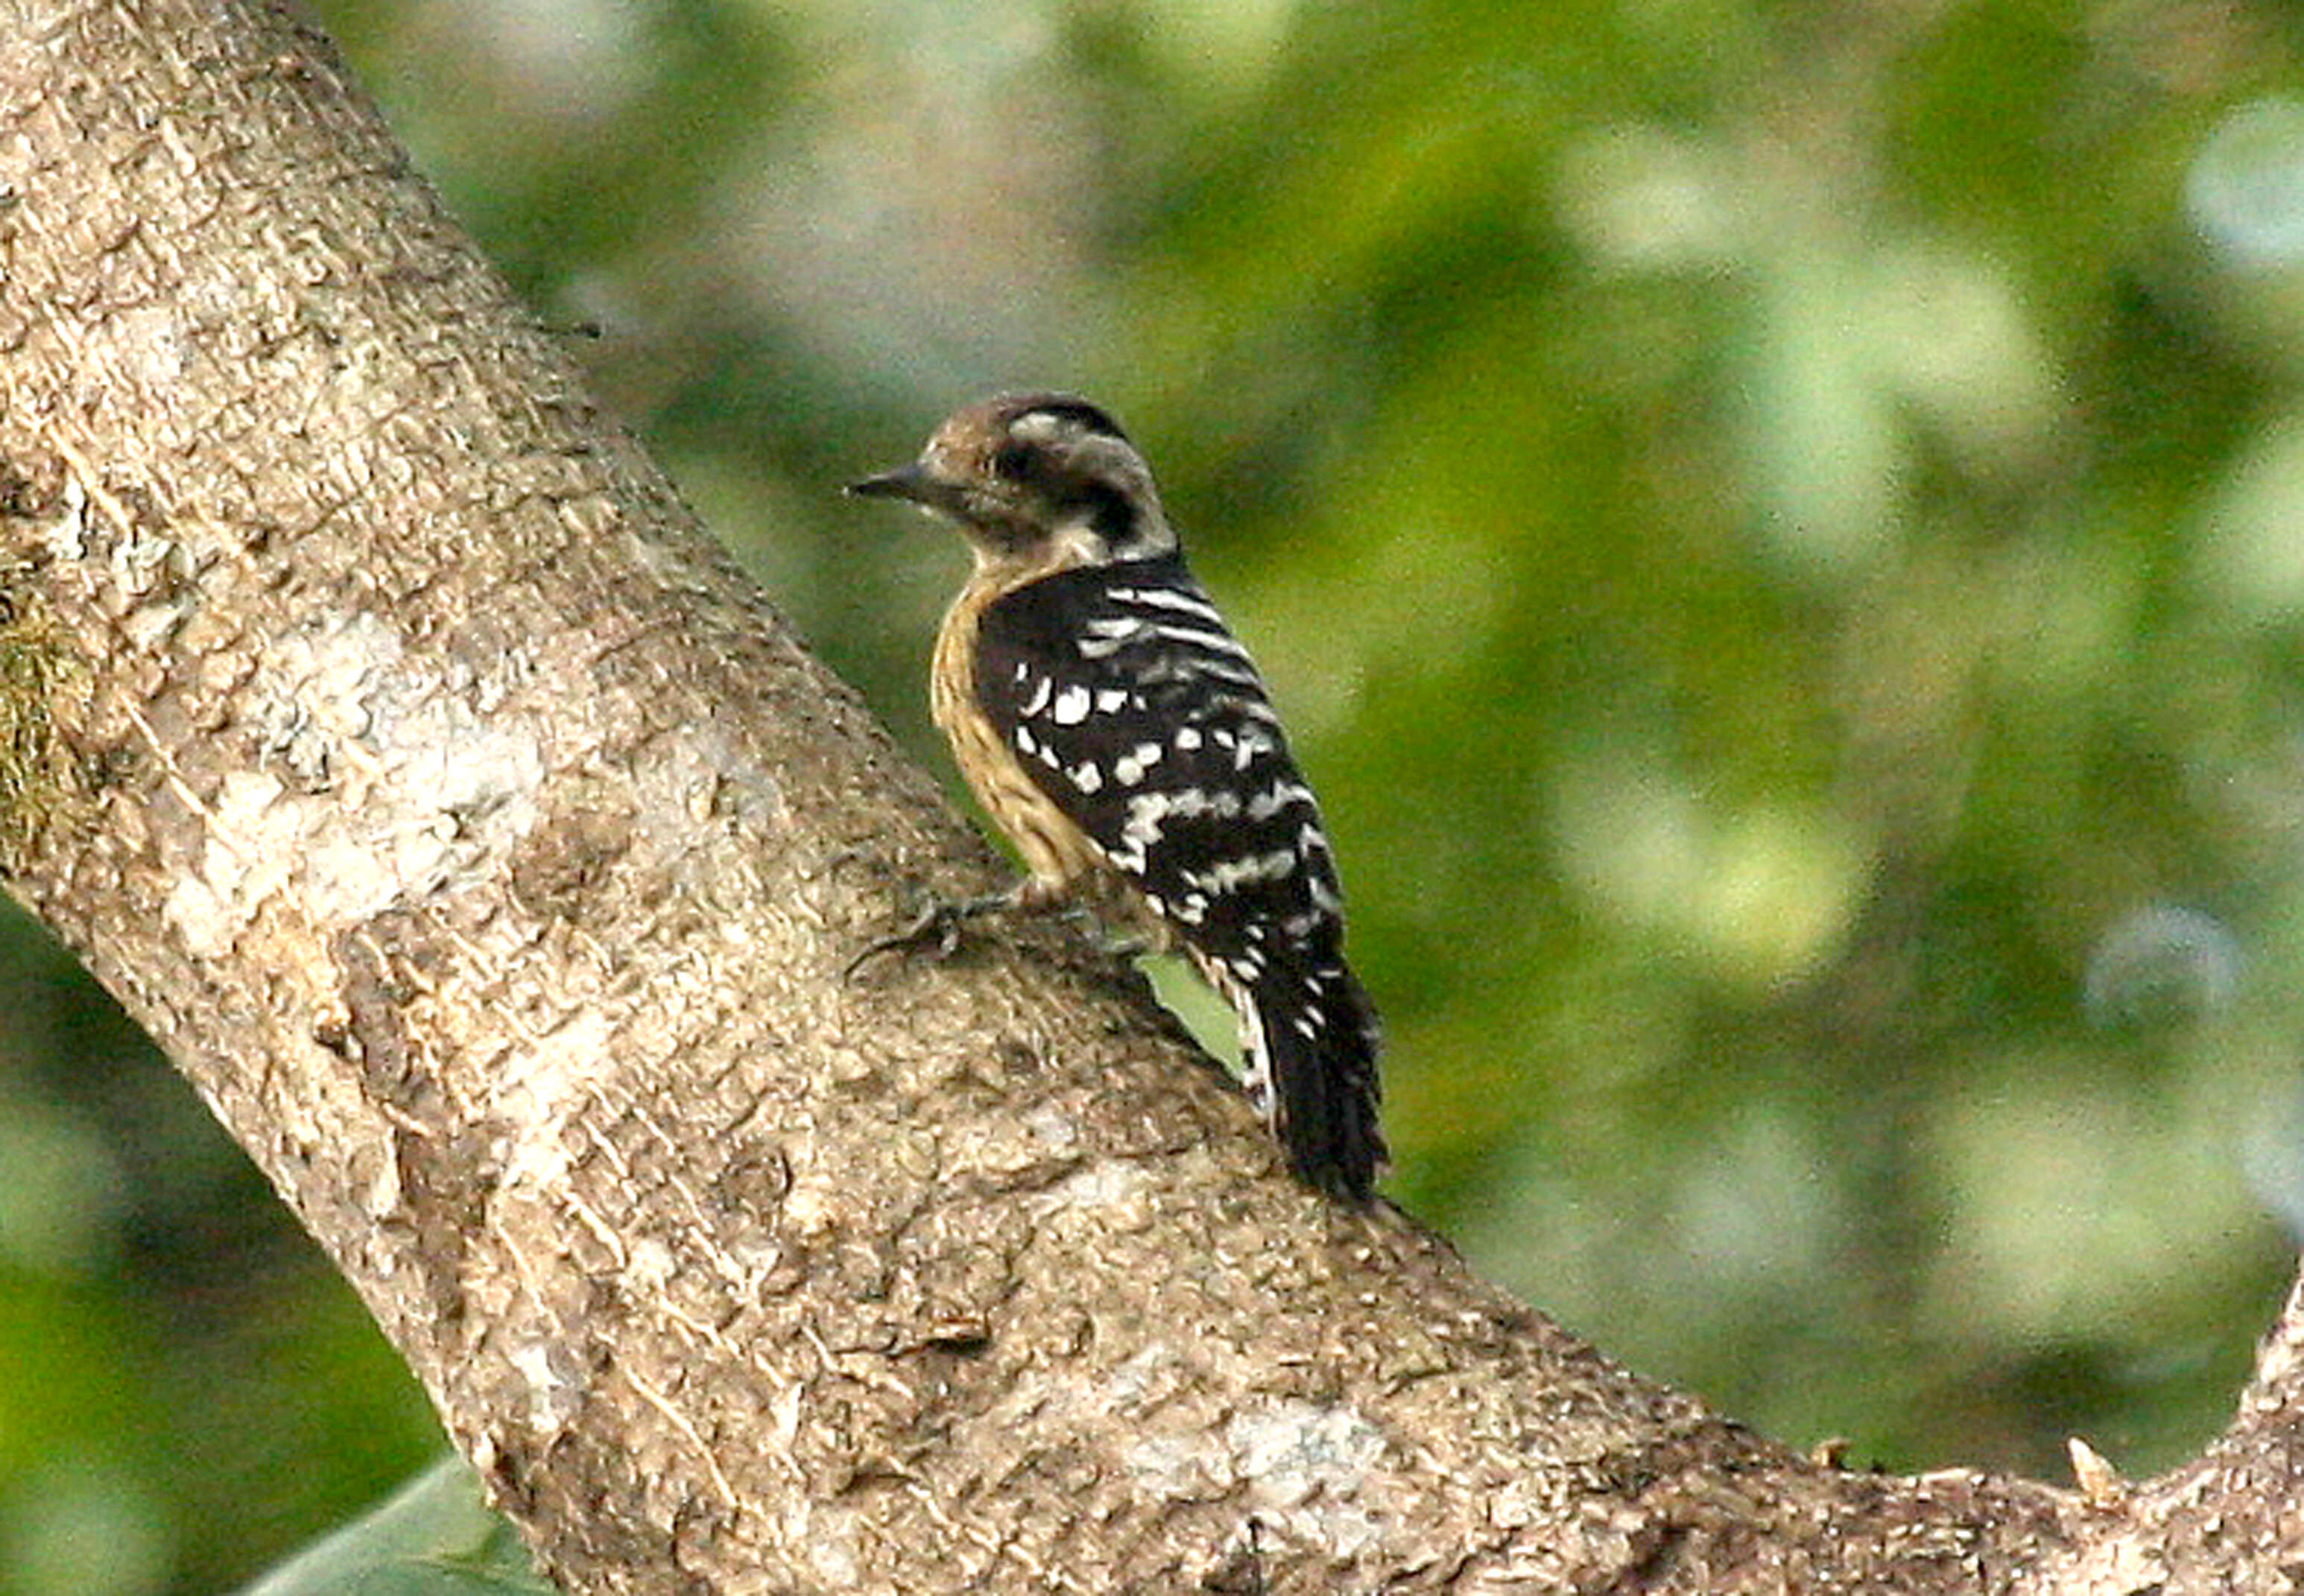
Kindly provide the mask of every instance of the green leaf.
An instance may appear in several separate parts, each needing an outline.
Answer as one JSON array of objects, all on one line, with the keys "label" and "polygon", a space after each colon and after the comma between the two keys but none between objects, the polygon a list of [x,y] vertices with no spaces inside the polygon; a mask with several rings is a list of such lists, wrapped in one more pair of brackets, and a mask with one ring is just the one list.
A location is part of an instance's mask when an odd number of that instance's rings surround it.
[{"label": "green leaf", "polygon": [[554,1596],[555,1588],[536,1575],[523,1546],[509,1524],[485,1506],[477,1480],[462,1460],[452,1456],[423,1472],[375,1508],[322,1539],[243,1591],[242,1596]]}]

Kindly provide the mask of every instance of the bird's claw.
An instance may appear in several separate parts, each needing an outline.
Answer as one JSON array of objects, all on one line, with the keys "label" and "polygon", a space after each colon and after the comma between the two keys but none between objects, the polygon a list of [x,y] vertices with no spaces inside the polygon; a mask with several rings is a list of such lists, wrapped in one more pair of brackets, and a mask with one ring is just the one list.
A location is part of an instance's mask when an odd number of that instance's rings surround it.
[{"label": "bird's claw", "polygon": [[843,980],[851,980],[867,963],[885,954],[912,951],[933,943],[936,958],[949,958],[959,948],[962,925],[968,920],[1008,906],[1010,895],[1004,894],[958,901],[934,899],[902,929],[872,941],[851,958],[843,970]]}]

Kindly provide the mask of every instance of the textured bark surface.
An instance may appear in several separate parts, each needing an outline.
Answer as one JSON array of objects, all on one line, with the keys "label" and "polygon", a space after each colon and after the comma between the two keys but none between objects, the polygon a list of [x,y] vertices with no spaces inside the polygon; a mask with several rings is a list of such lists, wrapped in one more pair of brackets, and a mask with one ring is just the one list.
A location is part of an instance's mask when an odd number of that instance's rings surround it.
[{"label": "textured bark surface", "polygon": [[2291,1302],[2229,1436],[2167,1480],[2073,1491],[1966,1473],[1875,1478],[1793,1456],[1621,1369],[1488,1286],[1398,1215],[1343,1211],[1293,1186],[1246,1110],[1124,972],[1058,925],[977,939],[960,958],[840,970],[919,891],[988,889],[1000,868],[726,562],[449,222],[320,41],[277,10],[225,0],[0,2],[0,860],[13,886],[159,1039],[360,1291],[547,1567],[573,1592],[2277,1589],[2304,1560],[2295,1425],[2304,1405],[2304,1324]]}]

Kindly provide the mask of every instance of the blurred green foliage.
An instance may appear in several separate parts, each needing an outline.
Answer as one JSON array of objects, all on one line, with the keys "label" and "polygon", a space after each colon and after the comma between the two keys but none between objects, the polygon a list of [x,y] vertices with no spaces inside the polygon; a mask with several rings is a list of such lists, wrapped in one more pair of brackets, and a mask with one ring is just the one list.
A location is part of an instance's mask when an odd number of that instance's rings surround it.
[{"label": "blurred green foliage", "polygon": [[[2289,1271],[2304,1191],[2304,13],[2270,0],[1824,5],[925,0],[323,0],[318,10],[458,211],[549,318],[598,325],[597,380],[825,655],[942,770],[920,701],[926,641],[961,562],[952,539],[841,503],[835,484],[901,457],[957,401],[1016,383],[1081,387],[1115,410],[1155,462],[1203,574],[1263,661],[1327,807],[1354,903],[1357,958],[1388,1016],[1395,1194],[1498,1277],[1630,1362],[1796,1444],[1844,1435],[1863,1465],[1986,1464],[2057,1475],[2071,1432],[2137,1472],[2176,1461],[2221,1424]],[[12,1025],[0,1037],[0,1587],[39,1596],[212,1591],[275,1558],[438,1444],[409,1381],[196,1105],[55,954],[20,936],[0,952]]]}]

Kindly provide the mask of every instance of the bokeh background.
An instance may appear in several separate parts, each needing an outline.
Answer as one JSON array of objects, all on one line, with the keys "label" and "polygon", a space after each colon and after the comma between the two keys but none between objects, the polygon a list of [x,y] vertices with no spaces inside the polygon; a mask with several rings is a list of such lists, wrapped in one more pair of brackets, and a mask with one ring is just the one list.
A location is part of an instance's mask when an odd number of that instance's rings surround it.
[{"label": "bokeh background", "polygon": [[[1153,460],[1201,571],[1262,660],[1326,803],[1354,907],[1356,957],[1389,1018],[1393,1193],[1497,1277],[1631,1363],[1797,1445],[1844,1437],[1858,1465],[1989,1465],[2062,1478],[2074,1432],[2134,1473],[2172,1465],[2220,1426],[2289,1273],[2304,1204],[2304,17],[2283,0],[1482,3],[1440,0],[318,0],[315,7],[456,209],[802,629],[939,771],[921,700],[926,644],[961,559],[948,536],[836,496],[839,482],[906,456],[944,410],[1003,384],[1077,386],[1114,408]],[[189,1092],[52,946],[12,927],[0,958],[0,1592],[100,1596],[224,1590],[391,1486],[442,1444],[412,1383]]]}]

